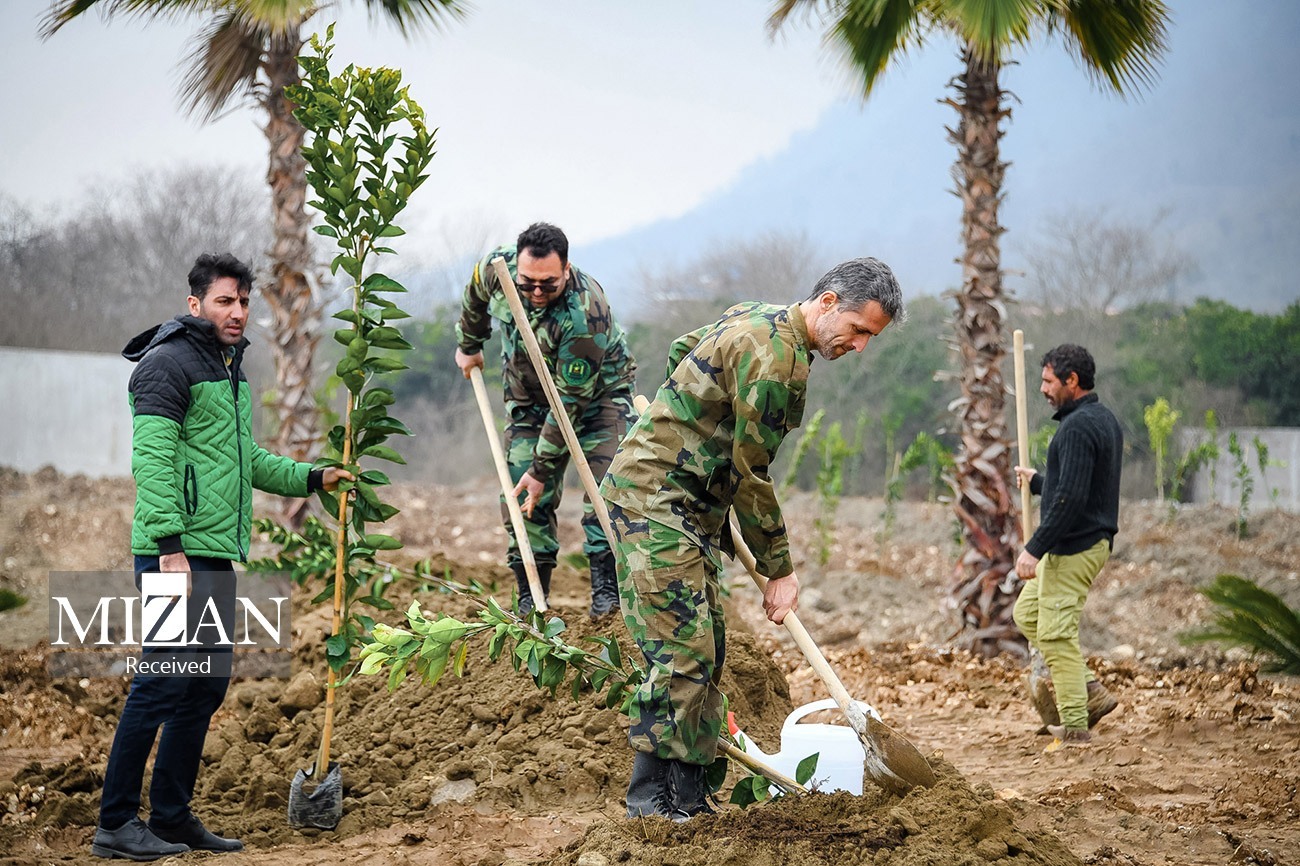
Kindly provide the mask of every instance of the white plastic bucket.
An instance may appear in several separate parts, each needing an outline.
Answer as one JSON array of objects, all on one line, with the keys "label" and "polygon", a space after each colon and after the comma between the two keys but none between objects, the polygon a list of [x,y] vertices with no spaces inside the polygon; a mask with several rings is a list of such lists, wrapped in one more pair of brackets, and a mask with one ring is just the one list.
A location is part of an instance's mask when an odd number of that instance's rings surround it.
[{"label": "white plastic bucket", "polygon": [[[855,795],[862,795],[865,754],[856,732],[846,725],[818,723],[801,723],[802,719],[815,712],[839,708],[834,699],[823,699],[797,708],[788,716],[782,728],[780,752],[766,755],[739,729],[732,732],[745,737],[747,751],[789,776],[794,776],[799,763],[814,753],[819,755],[816,769],[812,778],[820,792],[845,791]],[[864,702],[854,701],[858,708],[865,714],[880,718],[874,708]]]}]

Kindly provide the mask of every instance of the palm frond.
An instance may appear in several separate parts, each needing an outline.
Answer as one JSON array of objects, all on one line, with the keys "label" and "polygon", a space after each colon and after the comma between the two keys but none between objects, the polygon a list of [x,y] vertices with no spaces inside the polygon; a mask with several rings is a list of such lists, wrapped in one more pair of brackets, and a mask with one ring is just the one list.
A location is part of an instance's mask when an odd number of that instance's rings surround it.
[{"label": "palm frond", "polygon": [[373,17],[377,17],[381,14],[405,36],[424,30],[439,30],[446,24],[463,19],[473,7],[464,0],[364,0]]},{"label": "palm frond", "polygon": [[220,0],[56,0],[42,20],[39,32],[43,39],[47,39],[69,22],[94,8],[98,8],[105,19],[120,15],[141,17],[153,19],[174,20],[198,12],[211,11],[219,5]]},{"label": "palm frond", "polygon": [[1162,0],[1071,0],[1062,11],[1049,13],[1048,32],[1061,29],[1068,33],[1067,46],[1095,80],[1106,83],[1117,94],[1146,90],[1155,83],[1159,66],[1168,50],[1167,33],[1171,13]]},{"label": "palm frond", "polygon": [[1300,674],[1300,612],[1291,608],[1278,596],[1239,576],[1222,574],[1211,585],[1197,590],[1218,607],[1213,623],[1180,635],[1184,643],[1217,642],[1246,648],[1272,658],[1264,666],[1265,670],[1289,674]]},{"label": "palm frond", "polygon": [[830,0],[777,0],[774,8],[767,21],[767,27],[770,36],[774,36],[798,10],[802,9],[810,15],[814,14],[819,7],[825,7],[828,12],[834,8],[836,4]]},{"label": "palm frond", "polygon": [[238,13],[230,12],[217,16],[195,35],[185,66],[180,92],[181,101],[187,112],[197,115],[204,121],[214,120],[237,96],[249,94],[256,83],[260,61],[272,32],[270,28]]},{"label": "palm frond", "polygon": [[841,51],[847,62],[862,76],[862,96],[868,96],[893,57],[906,55],[907,50],[921,44],[929,20],[921,15],[925,5],[909,0],[856,0],[840,7],[841,15],[828,32],[827,41]]},{"label": "palm frond", "polygon": [[979,61],[1001,65],[1007,48],[1012,45],[1025,43],[1029,40],[1035,22],[1043,20],[1044,6],[1043,0],[949,0],[943,4],[943,17]]}]

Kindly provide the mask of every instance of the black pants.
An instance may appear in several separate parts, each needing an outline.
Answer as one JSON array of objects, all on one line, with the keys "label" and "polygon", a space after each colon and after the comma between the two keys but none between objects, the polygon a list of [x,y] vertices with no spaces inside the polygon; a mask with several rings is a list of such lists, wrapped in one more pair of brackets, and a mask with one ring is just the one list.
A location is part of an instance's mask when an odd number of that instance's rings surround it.
[{"label": "black pants", "polygon": [[[209,721],[223,701],[229,684],[229,648],[195,647],[145,648],[141,659],[201,657],[213,652],[213,676],[135,675],[118,724],[106,771],[98,825],[112,831],[139,815],[144,770],[158,732],[162,728],[150,787],[151,821],[163,825],[177,825],[187,819]],[[229,584],[229,598],[233,606],[233,566],[231,561],[191,556],[189,560],[195,583],[192,599],[204,596],[200,583],[206,574]],[[135,556],[136,585],[142,573],[158,571],[159,557]]]}]

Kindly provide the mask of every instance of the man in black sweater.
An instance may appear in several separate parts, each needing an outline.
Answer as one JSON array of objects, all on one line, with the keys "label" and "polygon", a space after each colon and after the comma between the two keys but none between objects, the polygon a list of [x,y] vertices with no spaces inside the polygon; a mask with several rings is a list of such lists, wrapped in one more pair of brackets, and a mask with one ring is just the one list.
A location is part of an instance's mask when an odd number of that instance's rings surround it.
[{"label": "man in black sweater", "polygon": [[1094,395],[1095,362],[1086,348],[1064,343],[1046,353],[1042,360],[1041,392],[1057,411],[1053,417],[1061,424],[1049,447],[1045,474],[1028,467],[1015,466],[1017,481],[1041,496],[1041,523],[1017,559],[1016,573],[1026,581],[1012,614],[1031,645],[1043,654],[1054,685],[1060,725],[1049,725],[1048,731],[1067,745],[1084,745],[1091,741],[1090,726],[1118,704],[1092,676],[1082,656],[1079,641],[1080,616],[1092,581],[1107,561],[1118,526],[1119,495],[1123,438],[1117,419]]}]

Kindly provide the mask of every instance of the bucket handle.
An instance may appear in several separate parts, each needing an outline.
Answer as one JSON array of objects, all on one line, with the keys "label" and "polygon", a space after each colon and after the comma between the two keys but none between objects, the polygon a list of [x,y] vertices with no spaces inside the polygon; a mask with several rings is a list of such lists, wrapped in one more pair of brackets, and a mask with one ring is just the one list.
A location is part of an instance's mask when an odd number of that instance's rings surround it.
[{"label": "bucket handle", "polygon": [[[783,726],[783,731],[797,723],[806,716],[818,711],[832,709],[838,709],[838,704],[832,697],[812,702],[795,709],[787,718]],[[880,717],[875,708],[863,701],[855,700],[854,704],[864,713],[880,721]]]}]

